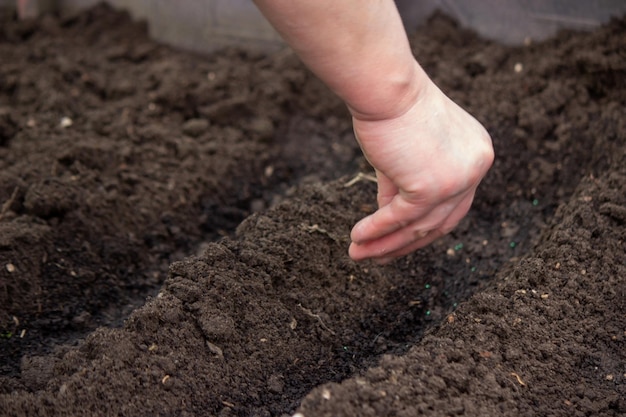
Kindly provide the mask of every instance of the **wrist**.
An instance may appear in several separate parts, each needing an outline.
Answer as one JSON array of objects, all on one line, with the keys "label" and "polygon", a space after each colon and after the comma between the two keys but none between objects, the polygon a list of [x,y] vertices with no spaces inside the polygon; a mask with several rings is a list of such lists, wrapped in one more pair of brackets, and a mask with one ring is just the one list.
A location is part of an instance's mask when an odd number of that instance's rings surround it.
[{"label": "wrist", "polygon": [[358,93],[346,99],[346,103],[351,114],[355,119],[366,121],[386,120],[396,118],[404,114],[419,100],[423,97],[432,81],[418,63],[413,59],[411,63],[395,71],[383,72],[384,76],[368,82],[363,87],[359,87]]}]

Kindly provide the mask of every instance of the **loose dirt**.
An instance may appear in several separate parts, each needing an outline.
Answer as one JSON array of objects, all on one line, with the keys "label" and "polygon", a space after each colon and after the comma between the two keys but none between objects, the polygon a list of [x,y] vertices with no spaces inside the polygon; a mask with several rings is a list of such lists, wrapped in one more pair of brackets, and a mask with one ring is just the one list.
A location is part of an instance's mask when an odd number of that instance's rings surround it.
[{"label": "loose dirt", "polygon": [[283,416],[298,412],[306,416],[532,416],[536,415],[617,416],[626,414],[626,20],[616,20],[592,33],[564,33],[546,42],[512,48],[485,41],[438,14],[410,38],[415,54],[440,87],[484,123],[493,138],[498,160],[480,188],[472,212],[453,233],[425,249],[386,266],[352,262],[347,255],[350,226],[375,208],[375,183],[351,180],[359,173],[370,173],[352,136],[349,117],[342,104],[286,50],[269,56],[230,49],[205,57],[174,50],[149,40],[144,25],[131,22],[127,15],[100,6],[76,16],[19,22],[9,13],[1,14],[0,39],[0,416],[71,415]]}]

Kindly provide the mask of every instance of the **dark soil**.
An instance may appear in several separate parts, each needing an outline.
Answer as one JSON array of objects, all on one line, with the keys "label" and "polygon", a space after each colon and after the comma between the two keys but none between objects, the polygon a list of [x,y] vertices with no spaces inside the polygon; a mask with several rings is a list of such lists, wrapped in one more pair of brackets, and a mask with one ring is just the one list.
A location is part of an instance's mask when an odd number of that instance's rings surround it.
[{"label": "dark soil", "polygon": [[148,40],[145,27],[102,5],[72,18],[47,17],[20,23],[4,12],[0,29],[0,416],[60,415],[279,416],[299,412],[306,416],[618,416],[626,414],[626,45],[626,20],[616,20],[592,33],[563,33],[548,42],[513,48],[480,39],[439,14],[411,38],[418,59],[443,90],[482,121],[492,134],[498,159],[480,189],[472,212],[452,234],[416,253],[386,266],[352,262],[347,255],[350,226],[375,208],[375,185],[364,180],[345,186],[359,172],[369,171],[352,136],[349,117],[342,104],[286,50],[270,56],[230,49],[205,57],[177,51]]}]

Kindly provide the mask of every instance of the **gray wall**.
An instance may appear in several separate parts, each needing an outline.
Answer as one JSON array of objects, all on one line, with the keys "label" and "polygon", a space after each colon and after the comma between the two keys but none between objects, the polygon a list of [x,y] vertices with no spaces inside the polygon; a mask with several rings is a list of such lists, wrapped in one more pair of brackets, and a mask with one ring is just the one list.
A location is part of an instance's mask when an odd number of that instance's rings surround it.
[{"label": "gray wall", "polygon": [[606,22],[613,16],[626,14],[626,0],[463,0],[432,0],[428,1],[412,0],[396,0],[398,6],[408,27],[414,27],[423,20],[423,9],[439,9],[456,18],[462,25],[472,28],[484,36],[504,43],[513,44],[521,43],[527,38],[538,40],[544,39],[556,33],[559,29],[568,28],[587,30]]},{"label": "gray wall", "polygon": [[[484,36],[508,44],[522,43],[526,38],[538,40],[546,38],[562,28],[591,29],[609,20],[611,16],[626,14],[626,0],[401,0],[397,0],[398,7],[409,31],[420,24],[436,9],[440,9],[457,19],[463,25],[474,29]],[[276,49],[282,46],[280,38],[258,11],[251,0],[107,0],[111,5],[128,10],[136,19],[147,19],[151,34],[156,39],[183,48],[198,51],[207,51],[227,45],[239,45],[257,49]],[[29,0],[31,13],[55,7],[64,13],[72,13],[95,4],[100,0]],[[12,5],[16,0],[0,0],[0,5]]]},{"label": "gray wall", "polygon": [[[240,45],[258,49],[278,48],[282,43],[278,35],[263,17],[251,0],[106,0],[113,6],[129,10],[134,17],[148,20],[151,35],[156,39],[183,48],[198,51],[206,51],[228,45]],[[56,0],[63,11],[70,13],[99,2],[99,0]]]}]

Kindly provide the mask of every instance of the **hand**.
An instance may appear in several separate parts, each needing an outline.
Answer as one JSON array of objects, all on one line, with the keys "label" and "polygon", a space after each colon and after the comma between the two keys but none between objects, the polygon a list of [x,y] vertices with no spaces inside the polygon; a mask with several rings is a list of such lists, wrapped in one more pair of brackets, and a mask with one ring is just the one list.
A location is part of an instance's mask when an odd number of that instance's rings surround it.
[{"label": "hand", "polygon": [[375,169],[378,182],[378,210],[357,223],[352,230],[349,254],[355,261],[371,258],[383,263],[412,252],[429,244],[452,230],[469,210],[479,183],[493,163],[494,153],[490,137],[481,124],[446,96],[429,78],[422,90],[404,112],[397,116],[377,120],[370,117],[363,119],[353,115],[353,127],[360,145],[367,159]]}]

